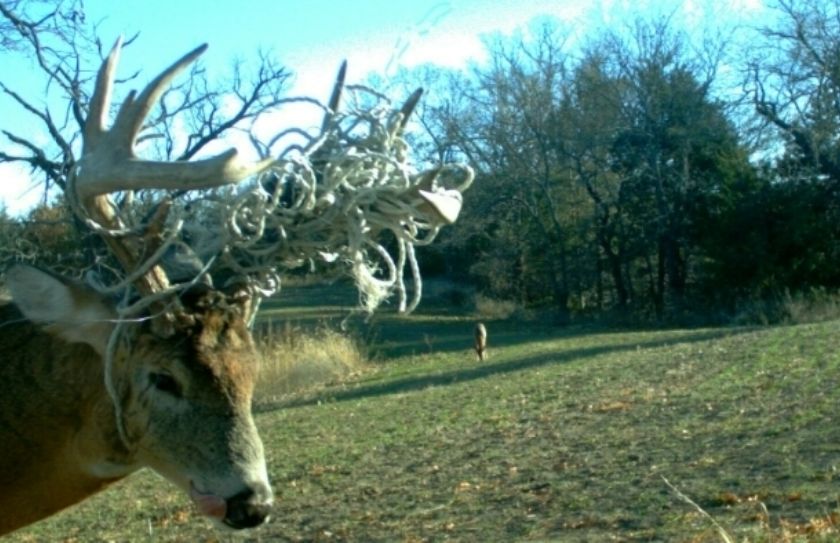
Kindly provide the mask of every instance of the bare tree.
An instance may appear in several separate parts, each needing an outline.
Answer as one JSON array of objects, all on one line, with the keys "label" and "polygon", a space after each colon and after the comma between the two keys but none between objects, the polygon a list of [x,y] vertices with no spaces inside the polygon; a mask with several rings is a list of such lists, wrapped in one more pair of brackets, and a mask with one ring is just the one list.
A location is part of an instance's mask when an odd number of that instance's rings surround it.
[{"label": "bare tree", "polygon": [[758,47],[749,65],[749,80],[747,84],[756,112],[770,126],[774,127],[787,145],[791,156],[815,171],[828,176],[836,183],[840,183],[840,90],[840,3],[836,0],[776,0],[774,8],[779,17],[774,24],[760,29],[764,40]]},{"label": "bare tree", "polygon": [[[119,79],[114,72],[120,52],[134,40],[118,40],[104,62],[99,40],[84,19],[56,9],[39,18],[26,11],[32,4],[20,3],[16,13],[8,6],[0,6],[0,16],[18,32],[15,44],[23,47],[46,79],[45,100],[16,91],[10,82],[0,80],[0,92],[39,122],[51,141],[45,148],[25,134],[9,129],[1,131],[14,148],[0,153],[0,162],[21,162],[45,177],[47,192],[52,185],[62,190],[78,221],[103,240],[120,265],[111,267],[121,288],[132,283],[141,296],[170,291],[168,285],[175,276],[176,291],[202,280],[213,284],[213,278],[245,278],[258,299],[278,291],[282,271],[316,260],[348,264],[365,308],[372,310],[393,292],[399,293],[399,310],[412,310],[420,300],[421,286],[414,246],[432,243],[441,227],[455,221],[461,208],[461,193],[472,181],[472,170],[456,164],[439,164],[416,174],[411,164],[409,148],[403,136],[407,121],[422,93],[416,90],[399,109],[373,89],[345,84],[343,67],[328,105],[304,98],[326,112],[320,132],[310,133],[293,127],[261,142],[252,129],[258,115],[291,100],[281,96],[288,73],[264,54],[259,55],[259,67],[248,77],[243,63],[234,65],[230,79],[223,85],[211,86],[203,69],[194,63],[207,47],[193,49],[139,92],[127,92],[112,127],[107,127],[112,95],[137,76]],[[245,132],[259,155],[259,167],[244,169],[235,149],[203,159],[211,144],[236,131]],[[395,240],[395,257],[376,238],[388,231]],[[302,138],[305,143],[276,150],[290,132]],[[416,288],[409,304],[403,274],[410,273]],[[171,257],[181,256],[177,277],[169,272]],[[112,197],[87,202],[107,185]],[[175,74],[192,66],[189,77],[175,80]],[[107,78],[100,74],[93,85],[94,73],[108,69]],[[145,280],[133,278],[135,268]]]},{"label": "bare tree", "polygon": [[[0,4],[0,22],[3,50],[28,60],[42,77],[43,86],[39,93],[25,92],[8,74],[0,74],[0,95],[31,118],[34,122],[3,126],[0,132],[0,163],[17,163],[27,166],[34,180],[43,180],[44,207],[55,189],[66,194],[69,180],[82,154],[81,134],[89,111],[93,81],[105,54],[95,26],[87,20],[81,2],[37,2],[19,0]],[[167,160],[189,160],[201,155],[211,143],[236,131],[247,132],[257,116],[282,103],[289,72],[266,54],[260,54],[257,68],[251,72],[237,60],[227,81],[211,82],[201,64],[193,64],[188,75],[165,89],[155,108],[144,122],[138,140],[145,154]],[[85,250],[81,260],[100,269],[117,270],[104,254],[101,240],[74,222],[73,213],[68,211],[56,213],[70,230],[76,230]],[[53,265],[66,259],[66,254],[53,254],[44,247],[30,247],[28,259]],[[115,93],[124,93],[140,74],[132,73],[114,81]],[[48,230],[58,226],[44,223],[41,213],[27,217],[29,228]],[[149,210],[156,197],[146,191],[131,195]],[[135,35],[123,41],[127,49],[137,40]],[[191,197],[181,191],[180,197]]]},{"label": "bare tree", "polygon": [[[55,186],[65,191],[69,174],[77,164],[81,148],[79,138],[89,107],[92,84],[97,68],[104,58],[102,44],[94,26],[87,21],[80,2],[58,3],[57,7],[49,7],[48,3],[16,1],[0,4],[0,24],[4,29],[2,47],[30,58],[36,70],[43,74],[44,92],[36,96],[29,96],[15,87],[15,82],[0,74],[0,93],[29,114],[48,137],[50,143],[46,148],[31,135],[18,128],[4,127],[2,133],[9,144],[0,149],[0,162],[16,162],[28,165],[35,174],[43,177],[45,193]],[[189,76],[166,90],[156,109],[144,124],[140,142],[154,138],[156,154],[168,160],[187,160],[199,155],[212,142],[236,130],[248,131],[256,116],[282,103],[289,72],[266,54],[260,54],[258,67],[249,75],[240,63],[235,64],[230,79],[220,83],[211,83],[201,65],[194,65]],[[136,73],[116,80],[116,88],[123,88],[137,77]],[[175,134],[176,123],[188,132],[183,138]],[[134,42],[136,36],[125,40],[126,48]]]}]

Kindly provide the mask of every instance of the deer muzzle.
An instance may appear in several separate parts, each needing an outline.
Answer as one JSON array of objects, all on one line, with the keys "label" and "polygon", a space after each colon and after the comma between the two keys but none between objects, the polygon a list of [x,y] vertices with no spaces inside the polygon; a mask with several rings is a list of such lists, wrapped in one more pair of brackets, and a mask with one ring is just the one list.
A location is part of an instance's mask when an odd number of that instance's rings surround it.
[{"label": "deer muzzle", "polygon": [[253,487],[245,489],[226,499],[211,493],[203,493],[192,484],[190,490],[190,496],[202,515],[218,521],[231,528],[238,529],[253,528],[266,522],[269,518],[273,501],[273,496],[270,488],[259,483]]}]

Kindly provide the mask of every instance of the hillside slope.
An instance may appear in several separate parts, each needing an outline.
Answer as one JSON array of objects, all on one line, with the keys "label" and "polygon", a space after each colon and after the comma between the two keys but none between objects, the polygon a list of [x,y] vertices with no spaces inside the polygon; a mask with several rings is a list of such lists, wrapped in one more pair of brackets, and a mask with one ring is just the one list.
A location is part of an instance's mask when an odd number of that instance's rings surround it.
[{"label": "hillside slope", "polygon": [[[381,322],[380,343],[403,355],[379,360],[371,370],[345,383],[260,406],[259,422],[278,499],[273,523],[243,538],[247,541],[501,541],[530,540],[579,541],[720,541],[712,522],[668,487],[666,479],[710,515],[736,540],[828,541],[837,537],[840,430],[836,417],[840,394],[840,322],[751,330],[737,328],[615,333],[580,330],[556,332],[490,322],[490,359],[480,364],[468,349],[471,324],[463,319],[420,317]],[[227,541],[194,515],[187,501],[156,475],[144,472],[66,513],[9,537],[5,541]]]}]

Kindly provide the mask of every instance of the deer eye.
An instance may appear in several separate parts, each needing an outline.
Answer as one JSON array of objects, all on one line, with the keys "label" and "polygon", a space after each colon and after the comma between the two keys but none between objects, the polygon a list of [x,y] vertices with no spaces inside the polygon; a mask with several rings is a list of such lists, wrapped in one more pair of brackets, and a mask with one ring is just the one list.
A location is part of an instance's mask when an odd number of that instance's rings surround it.
[{"label": "deer eye", "polygon": [[181,397],[181,388],[177,381],[170,375],[165,373],[149,373],[149,380],[150,384],[160,391],[177,397]]}]

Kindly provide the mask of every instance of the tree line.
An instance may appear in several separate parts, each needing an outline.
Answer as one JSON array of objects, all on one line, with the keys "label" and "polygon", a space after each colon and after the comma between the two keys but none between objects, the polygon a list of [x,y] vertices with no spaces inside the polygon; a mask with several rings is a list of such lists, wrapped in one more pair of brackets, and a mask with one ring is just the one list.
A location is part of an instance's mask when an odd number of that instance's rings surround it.
[{"label": "tree line", "polygon": [[430,160],[463,156],[478,172],[475,188],[466,195],[465,216],[448,235],[446,247],[428,249],[441,272],[478,284],[484,293],[552,311],[561,323],[579,314],[607,313],[663,321],[707,315],[730,315],[746,304],[779,300],[790,294],[840,288],[840,13],[838,3],[779,1],[773,26],[758,29],[749,47],[718,41],[699,48],[667,19],[640,20],[620,30],[607,30],[574,47],[558,25],[544,25],[530,37],[489,42],[487,63],[462,73],[428,68],[403,74],[408,80],[420,79],[434,90],[423,111],[424,134],[418,141]]}]

